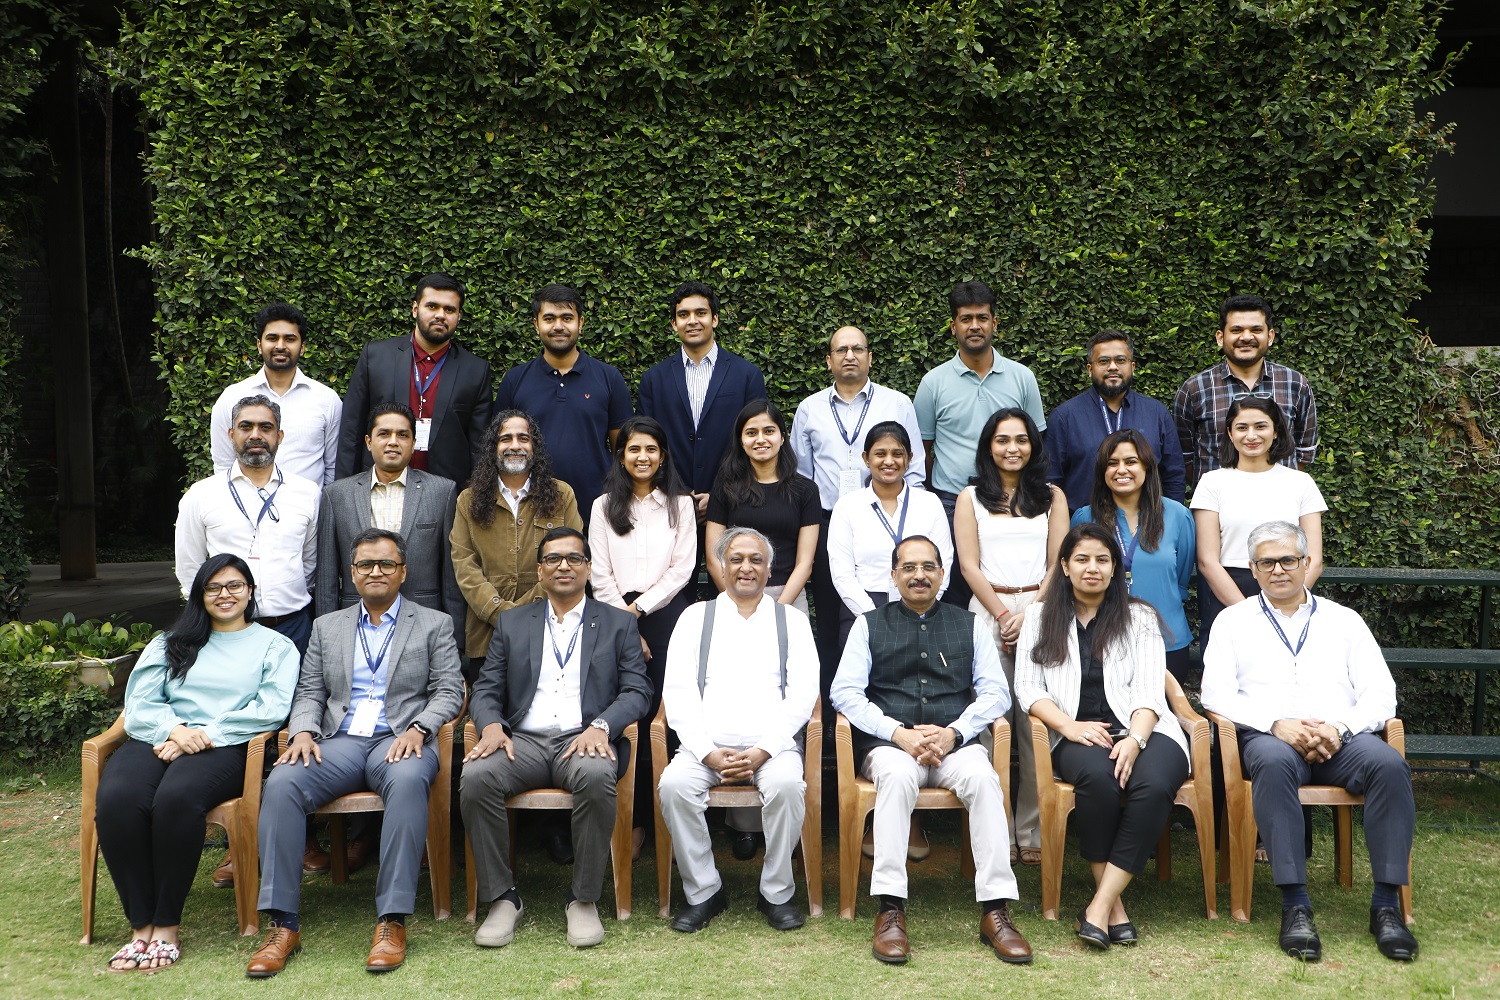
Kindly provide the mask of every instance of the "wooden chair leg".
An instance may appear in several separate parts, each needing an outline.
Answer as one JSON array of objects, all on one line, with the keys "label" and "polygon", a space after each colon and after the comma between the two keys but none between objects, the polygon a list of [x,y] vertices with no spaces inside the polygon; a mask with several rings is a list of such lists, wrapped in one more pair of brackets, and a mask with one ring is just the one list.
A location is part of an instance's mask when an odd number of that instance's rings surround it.
[{"label": "wooden chair leg", "polygon": [[471,842],[466,831],[465,837],[466,881],[466,903],[467,909],[466,918],[468,922],[472,923],[476,922],[477,906],[477,876],[474,855]]},{"label": "wooden chair leg", "polygon": [[813,917],[821,917],[823,912],[822,895],[822,844],[821,837],[822,823],[821,788],[815,789],[809,784],[807,795],[801,841],[805,874],[808,889],[809,915]]},{"label": "wooden chair leg", "polygon": [[976,866],[972,846],[968,811],[965,809],[961,811],[961,874],[964,878],[972,881],[976,874]]},{"label": "wooden chair leg", "polygon": [[336,814],[329,817],[330,831],[330,846],[331,878],[334,883],[339,884],[347,883],[348,877],[346,822],[345,816]]},{"label": "wooden chair leg", "polygon": [[1229,790],[1226,806],[1226,821],[1229,827],[1231,904],[1231,915],[1236,921],[1249,922],[1253,894],[1254,858],[1257,831],[1247,783],[1239,782],[1238,787]]},{"label": "wooden chair leg", "polygon": [[663,818],[659,796],[654,796],[655,851],[658,887],[659,916],[664,919],[670,915],[671,872],[673,859],[671,836]]},{"label": "wooden chair leg", "polygon": [[234,891],[242,936],[256,936],[259,928],[258,913],[259,875],[258,832],[251,817],[245,814],[246,810],[238,809],[230,824],[239,828],[238,837],[233,830],[226,829],[235,861],[235,880]]},{"label": "wooden chair leg", "polygon": [[1412,909],[1412,893],[1409,875],[1407,884],[1400,887],[1400,897],[1403,916],[1408,925],[1412,924],[1414,920]]},{"label": "wooden chair leg", "polygon": [[442,775],[443,780],[435,781],[429,793],[429,816],[426,843],[435,919],[440,921],[450,918],[452,908],[451,781],[448,775]]},{"label": "wooden chair leg", "polygon": [[1171,845],[1171,823],[1169,819],[1158,840],[1155,863],[1158,882],[1166,882],[1171,880],[1172,870]]},{"label": "wooden chair leg", "polygon": [[1335,853],[1338,884],[1349,889],[1353,885],[1352,869],[1352,806],[1335,806],[1333,808],[1335,823]]},{"label": "wooden chair leg", "polygon": [[1060,905],[1061,885],[1068,811],[1053,808],[1044,810],[1039,815],[1041,866],[1040,876],[1043,919],[1057,920]]},{"label": "wooden chair leg", "polygon": [[98,845],[94,817],[93,800],[86,797],[86,808],[81,823],[80,842],[82,930],[80,944],[87,945],[92,943],[96,894],[96,882],[98,859]]},{"label": "wooden chair leg", "polygon": [[840,810],[840,916],[845,919],[854,919],[862,856],[861,851],[865,820],[871,809],[862,804]]},{"label": "wooden chair leg", "polygon": [[1216,863],[1216,849],[1211,802],[1202,810],[1191,810],[1195,823],[1199,854],[1203,868],[1202,875],[1204,890],[1206,919],[1217,920],[1217,887],[1219,876]]},{"label": "wooden chair leg", "polygon": [[632,905],[632,864],[633,796],[621,793],[617,800],[617,816],[611,838],[611,856],[617,920],[622,921],[629,919]]}]

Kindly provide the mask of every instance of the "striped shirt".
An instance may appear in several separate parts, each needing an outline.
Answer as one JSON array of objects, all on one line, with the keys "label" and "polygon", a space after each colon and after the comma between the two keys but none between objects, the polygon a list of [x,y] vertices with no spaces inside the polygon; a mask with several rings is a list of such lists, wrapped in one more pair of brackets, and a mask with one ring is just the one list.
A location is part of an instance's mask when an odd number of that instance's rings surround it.
[{"label": "striped shirt", "polygon": [[[1233,396],[1247,391],[1244,384],[1230,372],[1227,362],[1222,361],[1185,381],[1176,394],[1172,407],[1185,462],[1189,487],[1195,486],[1205,473],[1220,467],[1219,450],[1225,434],[1224,422]],[[1269,392],[1288,420],[1295,451],[1279,463],[1294,468],[1314,461],[1318,439],[1316,406],[1313,393],[1305,377],[1294,369],[1265,360],[1260,379],[1250,392],[1255,393]]]},{"label": "striped shirt", "polygon": [[695,363],[684,349],[681,354],[685,371],[686,387],[695,430],[700,422],[719,349],[716,342],[703,359]]},{"label": "striped shirt", "polygon": [[402,524],[408,467],[403,469],[396,479],[388,484],[381,483],[373,469],[371,473],[371,489],[370,502],[373,526],[380,529],[399,532]]}]

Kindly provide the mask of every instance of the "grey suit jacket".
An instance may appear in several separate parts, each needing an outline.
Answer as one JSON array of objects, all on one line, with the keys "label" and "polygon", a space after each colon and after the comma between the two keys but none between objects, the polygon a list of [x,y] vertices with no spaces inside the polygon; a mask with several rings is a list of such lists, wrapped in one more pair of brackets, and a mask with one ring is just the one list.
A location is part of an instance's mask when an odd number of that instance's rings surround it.
[{"label": "grey suit jacket", "polygon": [[[457,486],[450,480],[415,469],[408,470],[400,532],[407,545],[407,578],[401,590],[403,597],[448,614],[453,621],[455,639],[463,655],[466,604],[455,579],[449,539],[453,523]],[[350,544],[358,534],[374,525],[370,499],[373,470],[366,470],[325,486],[319,513],[315,609],[318,616],[359,602],[349,567]]]},{"label": "grey suit jacket", "polygon": [[[385,667],[388,671],[385,712],[393,732],[401,734],[417,721],[434,735],[442,725],[456,718],[463,705],[463,684],[451,617],[403,598]],[[335,735],[350,707],[354,657],[359,646],[355,631],[362,603],[315,619],[293,700],[288,728],[291,735],[306,731],[324,739]]]}]

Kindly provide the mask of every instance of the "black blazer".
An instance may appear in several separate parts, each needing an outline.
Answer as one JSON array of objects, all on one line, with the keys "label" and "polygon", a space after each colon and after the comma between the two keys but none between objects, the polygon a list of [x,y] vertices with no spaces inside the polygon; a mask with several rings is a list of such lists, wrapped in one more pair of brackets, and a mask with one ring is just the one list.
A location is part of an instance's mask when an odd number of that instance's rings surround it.
[{"label": "black blazer", "polygon": [[[609,724],[621,775],[628,764],[628,745],[621,737],[626,726],[641,719],[649,708],[652,689],[642,654],[636,619],[631,613],[590,598],[584,606],[579,663],[583,666],[580,681],[581,720],[585,726],[600,717]],[[544,617],[549,604],[545,599],[504,611],[498,616],[487,656],[472,687],[469,710],[479,731],[498,721],[509,734],[530,710],[536,693],[542,658],[552,656]]]},{"label": "black blazer", "polygon": [[730,445],[736,416],[746,403],[767,397],[763,375],[756,365],[727,351],[721,346],[710,381],[701,418],[695,432],[686,386],[681,350],[649,369],[642,378],[638,392],[638,413],[656,418],[665,428],[670,454],[680,477],[694,493],[707,493],[711,489],[723,454]]},{"label": "black blazer", "polygon": [[[489,418],[493,391],[489,362],[451,342],[448,360],[443,367],[431,416],[433,422],[428,451],[428,472],[455,482],[461,488],[468,483]],[[372,458],[364,444],[370,409],[384,402],[408,403],[413,372],[412,333],[366,344],[362,350],[344,397],[335,477],[340,480],[372,466]]]}]

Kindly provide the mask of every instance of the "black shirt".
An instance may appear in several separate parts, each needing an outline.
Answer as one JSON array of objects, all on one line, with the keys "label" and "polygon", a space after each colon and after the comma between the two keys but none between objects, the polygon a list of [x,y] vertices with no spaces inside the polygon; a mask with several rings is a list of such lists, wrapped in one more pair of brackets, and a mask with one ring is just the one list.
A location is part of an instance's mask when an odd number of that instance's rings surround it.
[{"label": "black shirt", "polygon": [[1076,623],[1081,675],[1077,721],[1102,721],[1112,730],[1117,731],[1124,728],[1109,706],[1105,693],[1102,659],[1094,656],[1092,649],[1092,628],[1097,622],[1097,618],[1086,625],[1080,622]]},{"label": "black shirt", "polygon": [[798,533],[803,526],[821,525],[822,511],[818,490],[812,480],[798,474],[784,484],[759,484],[764,499],[760,507],[749,504],[732,505],[718,486],[711,492],[706,514],[707,520],[729,527],[741,526],[758,530],[769,539],[773,548],[773,563],[768,586],[784,586],[796,562]]}]

